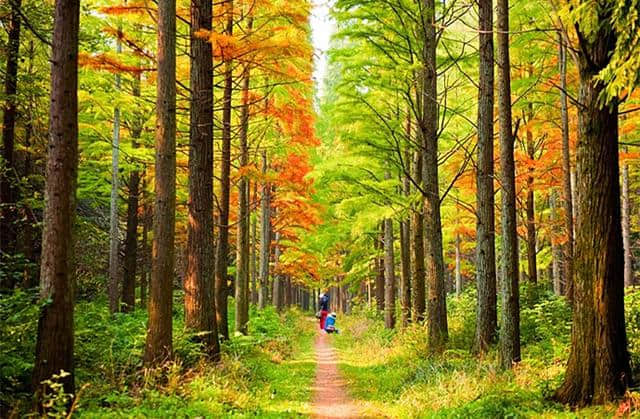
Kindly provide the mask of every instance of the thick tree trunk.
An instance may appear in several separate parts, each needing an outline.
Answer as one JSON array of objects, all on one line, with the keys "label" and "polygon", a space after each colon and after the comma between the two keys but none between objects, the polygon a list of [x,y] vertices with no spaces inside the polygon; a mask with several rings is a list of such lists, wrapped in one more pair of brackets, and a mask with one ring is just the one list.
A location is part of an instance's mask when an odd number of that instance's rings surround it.
[{"label": "thick tree trunk", "polygon": [[[425,283],[424,230],[424,207],[420,204],[413,212],[411,229],[412,239],[413,258],[411,264],[413,269],[411,286],[412,292],[412,317],[414,322],[423,322],[426,309]],[[422,177],[423,173],[422,168],[423,161],[421,152],[416,152],[413,176],[416,183],[422,187]]]},{"label": "thick tree trunk", "polygon": [[[135,297],[137,254],[137,241],[139,197],[140,175],[138,170],[133,170],[130,175],[129,180],[129,194],[127,208],[127,219],[125,243],[124,256],[124,271],[122,289],[122,311],[126,312],[134,309],[135,303]],[[138,140],[141,134],[142,126],[139,123],[132,128],[131,136],[132,138],[132,148],[138,148]],[[138,74],[134,80],[133,97],[140,97],[140,77]]]},{"label": "thick tree trunk", "polygon": [[207,0],[191,0],[191,46],[190,50],[191,64],[190,72],[191,88],[190,118],[189,177],[189,212],[188,235],[186,253],[187,265],[184,283],[185,327],[191,331],[198,333],[197,337],[210,357],[216,360],[220,358],[220,350],[215,313],[215,302],[213,296],[214,261],[213,212],[213,83],[212,44],[197,35],[199,31],[212,29],[212,3]]},{"label": "thick tree trunk", "polygon": [[574,220],[573,193],[571,174],[571,162],[569,136],[568,104],[566,91],[567,87],[566,52],[566,47],[562,33],[559,33],[559,60],[561,83],[561,115],[562,137],[562,157],[563,179],[563,189],[565,213],[565,226],[567,234],[567,241],[564,247],[564,291],[571,302],[573,298],[574,233]]},{"label": "thick tree trunk", "polygon": [[[630,367],[624,316],[624,252],[621,228],[618,146],[618,106],[615,100],[604,107],[601,102],[604,85],[595,78],[608,63],[616,42],[614,33],[604,23],[595,35],[586,38],[578,32],[580,46],[579,61],[580,85],[578,121],[579,128],[577,150],[577,208],[575,254],[573,322],[570,353],[564,382],[554,396],[559,401],[578,406],[608,402],[624,394],[632,379]],[[603,9],[598,17],[599,22],[609,22],[611,9]]]},{"label": "thick tree trunk", "polygon": [[625,286],[630,286],[634,285],[633,268],[633,261],[631,249],[630,224],[630,208],[629,185],[629,168],[626,162],[623,166],[622,181],[622,228],[624,252],[624,282]]},{"label": "thick tree trunk", "polygon": [[384,250],[384,223],[380,223],[380,231],[377,235],[376,239],[377,259],[377,268],[375,288],[375,293],[377,306],[377,310],[381,313],[384,313],[385,307],[385,293],[384,289],[385,281]]},{"label": "thick tree trunk", "polygon": [[509,0],[498,0],[497,5],[498,74],[499,92],[500,158],[502,193],[502,279],[501,283],[502,313],[500,332],[500,362],[503,368],[510,369],[514,363],[521,361],[520,341],[519,272],[516,205],[516,189],[513,126],[512,128],[509,41]]},{"label": "thick tree trunk", "polygon": [[446,307],[446,289],[444,267],[440,205],[438,165],[438,139],[439,105],[437,101],[436,44],[435,23],[435,0],[423,0],[424,7],[423,18],[424,38],[422,72],[422,120],[420,124],[423,153],[422,177],[424,192],[425,279],[427,286],[427,321],[429,337],[429,345],[432,350],[441,351],[448,336],[448,331]]},{"label": "thick tree trunk", "polygon": [[[260,274],[258,300],[258,306],[261,310],[266,306],[268,299],[269,264],[270,257],[271,237],[271,219],[270,184],[264,179],[261,186],[261,211],[260,266]],[[267,167],[267,153],[263,149],[262,156],[262,172],[263,178],[266,177]]]},{"label": "thick tree trunk", "polygon": [[[3,164],[0,169],[4,169],[0,173],[0,202],[1,206],[0,217],[0,262],[4,256],[11,256],[15,253],[17,237],[17,228],[16,224],[18,217],[16,205],[17,197],[17,190],[16,185],[18,177],[15,168],[14,158],[15,126],[17,115],[17,79],[19,60],[19,55],[21,20],[20,16],[21,0],[9,0],[11,7],[6,48],[7,56],[4,85],[5,103],[3,109],[2,142],[3,142],[2,155]],[[0,287],[12,288],[16,284],[12,283],[0,283]]]},{"label": "thick tree trunk", "polygon": [[[228,247],[229,223],[230,179],[232,98],[233,84],[233,68],[231,59],[226,56],[224,75],[223,109],[222,122],[223,126],[222,131],[220,190],[219,231],[216,250],[215,285],[215,302],[217,323],[221,339],[229,339],[227,306],[228,288]],[[233,14],[233,0],[226,0],[227,5],[226,12],[228,13],[226,27],[226,35],[232,36],[234,23]]]},{"label": "thick tree trunk", "polygon": [[[528,280],[533,283],[537,283],[537,269],[536,232],[535,211],[534,188],[534,169],[529,167],[529,175],[527,179],[526,217],[527,237],[527,251],[528,273]],[[526,150],[528,157],[532,162],[535,158],[535,152],[533,138],[533,134],[531,130],[527,128],[526,135],[527,139],[526,146]],[[531,112],[530,120],[534,117]]]},{"label": "thick tree trunk", "polygon": [[40,308],[33,379],[33,384],[40,408],[43,400],[43,393],[52,391],[42,382],[63,371],[70,374],[60,380],[66,393],[74,393],[74,322],[73,318],[74,298],[73,227],[75,216],[75,197],[77,181],[78,153],[78,111],[77,88],[78,84],[77,69],[80,0],[57,0],[55,6],[51,67],[50,127],[45,182],[45,206],[40,291]]},{"label": "thick tree trunk", "polygon": [[[235,331],[243,334],[247,334],[247,324],[249,320],[249,294],[250,244],[249,240],[250,224],[249,197],[249,181],[247,175],[242,175],[239,181],[238,188],[239,197],[238,208],[237,255],[237,270],[235,294]],[[249,162],[249,153],[247,140],[249,125],[249,101],[250,69],[248,64],[244,66],[242,78],[242,106],[240,122],[240,169],[245,168]],[[248,31],[251,31],[253,18],[249,18]]]},{"label": "thick tree trunk", "polygon": [[[115,313],[119,308],[120,250],[120,239],[118,207],[119,195],[119,159],[120,137],[120,109],[117,104],[114,109],[113,137],[112,138],[112,175],[110,205],[110,240],[109,263],[109,278],[108,287],[109,309],[111,313]],[[120,91],[120,74],[116,72],[115,79],[116,91]],[[116,54],[121,53],[122,48],[120,36],[116,41]]]},{"label": "thick tree trunk", "polygon": [[158,21],[157,80],[155,157],[156,161],[155,176],[155,215],[153,223],[152,271],[150,288],[149,317],[144,360],[146,365],[156,365],[172,357],[172,322],[173,300],[174,256],[176,185],[176,4],[175,0],[158,0]]},{"label": "thick tree trunk", "polygon": [[495,247],[494,193],[493,178],[493,132],[494,74],[493,67],[494,63],[493,42],[493,13],[491,0],[479,0],[479,58],[478,133],[477,162],[477,234],[476,257],[476,272],[478,293],[475,350],[479,352],[485,352],[491,343],[495,341],[497,325]]}]

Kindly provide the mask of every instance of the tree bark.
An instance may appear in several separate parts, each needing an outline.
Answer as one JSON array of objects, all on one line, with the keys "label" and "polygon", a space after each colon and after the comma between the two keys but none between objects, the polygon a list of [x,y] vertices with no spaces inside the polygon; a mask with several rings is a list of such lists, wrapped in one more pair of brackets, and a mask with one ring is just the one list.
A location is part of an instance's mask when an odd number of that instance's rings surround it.
[{"label": "tree bark", "polygon": [[[531,166],[527,179],[526,217],[527,237],[527,251],[528,273],[528,280],[533,283],[537,283],[537,255],[536,246],[537,242],[536,235],[535,209],[534,190],[534,170]],[[526,145],[526,150],[528,157],[532,162],[535,158],[535,152],[533,138],[533,134],[531,130],[527,128],[526,135],[527,140]],[[530,114],[530,120],[533,120],[533,111]]]},{"label": "tree bark", "polygon": [[[413,212],[411,231],[412,237],[413,259],[411,264],[413,268],[411,288],[412,290],[412,317],[415,323],[424,321],[426,299],[425,292],[425,271],[424,248],[424,207],[420,204]],[[416,152],[413,175],[416,183],[422,187],[422,178],[423,174],[422,167],[423,161],[421,152]]]},{"label": "tree bark", "polygon": [[258,305],[260,309],[265,308],[268,300],[268,293],[269,267],[271,240],[271,219],[270,184],[266,181],[267,165],[267,154],[265,149],[262,153],[262,171],[263,179],[261,187],[261,211],[260,266],[260,285],[258,297]]},{"label": "tree bark", "polygon": [[392,330],[395,326],[395,274],[394,251],[393,223],[392,219],[388,218],[384,220],[384,279],[385,305],[384,309],[385,327]]},{"label": "tree bark", "polygon": [[77,71],[80,0],[57,0],[55,6],[51,66],[50,127],[45,182],[45,202],[40,291],[40,308],[33,379],[33,386],[41,409],[44,395],[52,390],[42,382],[63,371],[70,374],[60,379],[66,393],[74,393],[74,322],[73,318],[74,300],[74,285],[73,228],[75,212],[78,158],[78,105],[77,92],[78,80]]},{"label": "tree bark", "polygon": [[384,313],[385,309],[385,276],[384,253],[384,222],[380,224],[380,230],[376,237],[377,243],[376,247],[377,251],[377,268],[375,288],[375,293],[377,306],[377,310],[381,313]]},{"label": "tree bark", "polygon": [[[235,294],[235,331],[247,335],[247,326],[249,319],[249,281],[250,243],[249,239],[250,225],[249,196],[249,181],[247,175],[242,175],[239,180],[238,189],[239,196],[238,207],[237,257],[237,270]],[[245,64],[242,76],[242,107],[240,121],[240,169],[246,168],[249,162],[249,153],[247,141],[249,125],[249,100],[250,72],[249,64]],[[246,30],[251,31],[253,20],[250,16]]]},{"label": "tree bark", "polygon": [[463,287],[461,269],[461,258],[460,237],[458,233],[456,233],[455,244],[455,290],[456,296],[459,296],[462,292]]},{"label": "tree bark", "polygon": [[[116,104],[114,111],[113,136],[112,139],[112,175],[110,205],[110,240],[109,263],[109,280],[108,287],[109,309],[112,314],[119,310],[119,299],[120,259],[119,255],[120,251],[120,243],[119,220],[118,208],[119,192],[119,159],[120,137],[120,107]],[[121,38],[118,36],[116,43],[116,54],[120,54],[122,50]],[[115,77],[116,92],[120,90],[120,74],[116,72]]]},{"label": "tree bark", "polygon": [[[0,217],[0,262],[4,256],[11,256],[15,253],[17,238],[17,228],[16,224],[18,217],[16,205],[17,197],[17,189],[15,185],[17,178],[14,159],[15,127],[17,115],[17,76],[18,72],[21,22],[20,14],[21,0],[9,0],[11,8],[8,28],[7,51],[7,58],[5,72],[5,103],[3,109],[2,142],[3,142],[2,155],[3,164],[0,168],[4,170],[0,173],[0,202],[1,206]],[[11,279],[8,284],[0,284],[0,289],[4,286],[12,289],[15,285]]]},{"label": "tree bark", "polygon": [[444,267],[440,205],[438,165],[438,140],[439,106],[437,98],[436,45],[435,22],[435,0],[423,0],[424,9],[422,13],[424,34],[422,73],[422,120],[420,124],[423,153],[422,177],[424,193],[424,228],[425,250],[425,278],[427,286],[427,321],[429,337],[429,345],[432,350],[440,351],[444,348],[444,344],[448,337],[448,331],[446,307],[446,289]]},{"label": "tree bark", "polygon": [[212,3],[207,0],[191,0],[191,40],[190,54],[191,62],[190,73],[191,87],[190,120],[189,175],[189,216],[187,246],[186,250],[187,268],[184,282],[185,326],[188,330],[197,333],[197,340],[202,343],[207,354],[214,360],[220,360],[220,350],[215,313],[215,302],[212,298],[214,285],[213,188],[213,77],[212,44],[198,35],[198,31],[209,31],[212,27]]},{"label": "tree bark", "polygon": [[509,0],[498,0],[497,5],[498,74],[499,92],[500,158],[502,193],[502,279],[501,283],[502,313],[500,332],[500,362],[503,368],[510,369],[514,363],[521,361],[520,343],[519,270],[517,232],[515,167],[514,152],[514,138],[512,130],[510,62],[509,49]]},{"label": "tree bark", "polygon": [[605,403],[623,395],[632,379],[627,348],[624,312],[624,252],[621,229],[618,143],[618,105],[615,99],[603,107],[601,97],[605,86],[595,78],[608,63],[616,43],[615,32],[608,26],[611,18],[611,8],[598,9],[598,21],[603,23],[596,32],[587,38],[578,30],[579,49],[578,60],[580,83],[578,118],[579,129],[576,159],[576,171],[578,180],[575,255],[573,321],[570,353],[564,382],[554,396],[559,401],[576,406]]},{"label": "tree bark", "polygon": [[573,298],[574,233],[574,220],[573,191],[571,177],[571,162],[569,136],[568,103],[566,90],[567,86],[566,53],[566,47],[562,33],[559,33],[559,60],[561,84],[560,94],[561,98],[562,150],[563,186],[565,213],[565,226],[567,234],[567,242],[564,247],[564,280],[565,278],[564,290],[570,302]]},{"label": "tree bark", "polygon": [[275,238],[274,267],[273,280],[273,304],[275,308],[279,311],[281,311],[284,305],[284,292],[283,288],[282,279],[278,271],[279,265],[279,261],[281,254],[279,243],[280,237],[280,233],[276,231]]},{"label": "tree bark", "polygon": [[[258,288],[259,284],[258,269],[258,259],[257,255],[258,249],[257,217],[254,211],[254,215],[251,219],[251,283],[251,301],[254,305],[258,303]],[[257,193],[257,182],[253,182],[253,194],[252,202],[256,202],[258,194]]]},{"label": "tree bark", "polygon": [[410,286],[411,280],[410,252],[409,239],[410,233],[408,220],[405,220],[400,223],[400,240],[401,262],[401,300],[402,326],[406,327],[411,320],[411,290]]},{"label": "tree bark", "polygon": [[631,249],[630,224],[630,208],[629,185],[629,168],[627,163],[623,164],[622,183],[622,228],[624,252],[624,282],[625,286],[630,286],[634,285],[633,266],[633,261]]},{"label": "tree bark", "polygon": [[[223,111],[222,120],[223,128],[222,133],[220,191],[219,230],[216,253],[215,284],[215,299],[217,323],[221,339],[229,339],[227,304],[228,290],[228,246],[229,224],[230,176],[231,129],[233,78],[233,69],[231,57],[225,57],[223,104]],[[226,36],[232,36],[234,23],[233,14],[233,0],[226,0],[227,6],[226,11],[227,15]]]},{"label": "tree bark", "polygon": [[[138,209],[139,205],[139,196],[140,176],[139,171],[136,169],[131,172],[129,179],[129,194],[127,208],[127,219],[124,254],[124,271],[122,287],[122,311],[127,312],[133,310],[135,305],[135,298],[137,254]],[[138,148],[138,140],[140,137],[143,126],[135,121],[131,131],[132,143],[132,149]],[[140,97],[140,77],[138,74],[134,80],[133,97]]]},{"label": "tree bark", "polygon": [[158,0],[158,23],[157,78],[155,158],[156,162],[155,175],[155,215],[153,223],[153,233],[152,270],[149,309],[149,316],[144,361],[146,365],[156,365],[172,357],[172,321],[173,299],[174,257],[176,185],[176,5],[175,0]]},{"label": "tree bark", "polygon": [[153,219],[152,208],[146,195],[146,175],[144,175],[143,186],[143,213],[144,219],[143,223],[142,242],[141,248],[142,254],[142,271],[140,275],[140,304],[141,308],[146,309],[147,307],[147,292],[150,281],[150,269],[151,253],[148,238],[148,233],[152,226]]},{"label": "tree bark", "polygon": [[558,230],[558,213],[557,194],[557,190],[553,188],[550,195],[550,201],[551,217],[553,225],[551,240],[552,254],[552,278],[553,290],[556,295],[562,295],[564,292],[563,282],[564,282],[562,269],[560,268],[564,265],[563,256],[563,250],[561,246],[556,243],[557,237],[561,234]]},{"label": "tree bark", "polygon": [[493,110],[494,74],[493,67],[494,63],[493,40],[493,13],[491,0],[479,0],[479,58],[478,133],[477,162],[477,226],[476,271],[478,294],[475,351],[480,352],[485,352],[490,344],[495,341],[497,325],[496,290],[494,202],[493,169]]}]

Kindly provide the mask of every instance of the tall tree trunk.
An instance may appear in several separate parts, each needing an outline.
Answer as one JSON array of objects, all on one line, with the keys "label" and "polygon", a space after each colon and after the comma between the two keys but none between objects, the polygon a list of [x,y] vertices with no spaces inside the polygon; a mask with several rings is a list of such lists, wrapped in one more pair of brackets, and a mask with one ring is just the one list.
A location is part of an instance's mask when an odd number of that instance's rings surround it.
[{"label": "tall tree trunk", "polygon": [[[16,223],[18,218],[16,205],[17,197],[17,174],[15,168],[14,158],[15,126],[17,114],[17,79],[19,60],[19,55],[21,20],[20,16],[21,0],[9,0],[11,8],[8,31],[7,50],[7,58],[5,72],[5,103],[3,109],[2,139],[3,143],[2,154],[2,163],[0,175],[0,202],[1,206],[0,217],[0,262],[4,256],[14,255],[17,237]],[[1,289],[4,285],[11,289],[16,284],[9,283],[0,285]]]},{"label": "tall tree trunk", "polygon": [[[237,260],[237,270],[235,294],[235,331],[243,334],[247,334],[247,324],[249,320],[249,294],[250,244],[249,240],[250,224],[249,197],[249,181],[247,175],[240,176],[238,187],[239,198],[238,205]],[[247,140],[249,125],[249,100],[250,72],[249,64],[245,64],[242,76],[242,106],[240,122],[240,169],[245,168],[249,162],[249,153]],[[250,16],[247,28],[248,32],[251,32],[253,20]]]},{"label": "tall tree trunk", "polygon": [[[229,218],[231,139],[232,96],[233,86],[233,69],[231,57],[225,57],[223,105],[222,125],[223,123],[221,155],[220,195],[219,230],[216,253],[215,284],[215,299],[217,323],[221,339],[229,339],[227,304],[228,290],[228,250]],[[226,0],[227,5],[226,10],[227,15],[226,36],[232,36],[234,23],[233,14],[233,0]]]},{"label": "tall tree trunk", "polygon": [[144,310],[147,306],[147,291],[149,286],[151,253],[148,238],[148,233],[152,226],[153,219],[152,208],[146,195],[146,173],[143,179],[143,215],[144,219],[143,222],[142,243],[141,247],[142,257],[142,271],[140,275],[140,305]]},{"label": "tall tree trunk", "polygon": [[187,264],[184,283],[185,327],[196,333],[206,352],[212,359],[219,360],[220,350],[215,313],[215,302],[213,296],[214,261],[213,212],[213,79],[212,44],[199,36],[197,32],[212,30],[212,3],[207,0],[191,0],[191,44],[190,52],[191,64],[190,73],[191,87],[190,120],[189,175],[189,218],[186,254]]},{"label": "tall tree trunk", "polygon": [[376,256],[378,260],[377,265],[377,270],[375,288],[377,309],[380,313],[384,313],[385,307],[385,293],[384,289],[385,281],[384,249],[384,223],[380,223],[380,230],[376,238],[377,242],[376,243],[377,254]]},{"label": "tall tree trunk", "polygon": [[[109,278],[108,287],[109,309],[112,314],[119,310],[119,290],[120,260],[119,256],[120,246],[119,218],[118,211],[119,189],[119,159],[120,137],[120,107],[116,104],[114,111],[114,115],[112,145],[112,175],[110,205],[110,240],[109,263]],[[122,52],[122,46],[120,36],[117,37],[116,44],[116,55]],[[115,77],[116,92],[120,90],[120,74],[116,72]]]},{"label": "tall tree trunk", "polygon": [[629,186],[629,168],[627,163],[623,164],[622,183],[622,228],[624,252],[624,282],[625,286],[630,286],[634,285],[633,268],[633,262],[631,248],[630,225],[630,209]]},{"label": "tall tree trunk", "polygon": [[567,93],[566,47],[563,34],[559,31],[559,60],[561,84],[561,115],[562,137],[562,157],[563,179],[563,189],[565,213],[565,226],[567,234],[567,241],[564,248],[564,280],[565,278],[564,291],[571,302],[573,298],[574,233],[574,221],[573,191],[571,177],[571,162],[569,136],[569,123]]},{"label": "tall tree trunk", "polygon": [[[258,303],[258,286],[259,282],[258,271],[258,259],[257,255],[258,249],[257,220],[257,214],[254,213],[254,215],[251,219],[251,261],[250,259],[251,267],[251,301],[254,305]],[[258,194],[257,193],[257,182],[253,182],[253,197],[251,202],[256,202]]]},{"label": "tall tree trunk", "polygon": [[461,255],[460,238],[459,233],[456,233],[455,242],[455,292],[457,297],[461,294],[463,287],[461,269]]},{"label": "tall tree trunk", "polygon": [[[527,251],[528,273],[528,280],[533,283],[537,283],[537,274],[536,227],[535,216],[534,183],[534,170],[531,166],[527,179],[526,217],[527,237]],[[535,151],[533,139],[533,134],[531,130],[527,128],[526,135],[526,150],[528,157],[532,162],[535,158]],[[530,120],[533,120],[533,111],[530,114]]]},{"label": "tall tree trunk", "polygon": [[267,154],[265,149],[262,153],[262,171],[263,179],[261,187],[261,211],[260,266],[260,278],[259,282],[260,286],[258,296],[258,306],[261,310],[266,306],[268,299],[268,293],[269,267],[271,240],[271,221],[270,184],[266,181],[267,163]]},{"label": "tall tree trunk", "polygon": [[557,238],[560,234],[558,227],[558,215],[557,192],[556,187],[551,190],[549,201],[550,199],[551,218],[553,226],[551,238],[552,256],[552,280],[553,290],[556,295],[562,295],[564,291],[563,286],[563,273],[561,268],[563,265],[563,250],[560,245],[557,244]]},{"label": "tall tree trunk", "polygon": [[[129,179],[129,194],[127,208],[127,219],[125,243],[124,258],[124,271],[122,287],[122,311],[127,312],[133,310],[135,305],[135,297],[137,254],[137,244],[138,216],[140,175],[137,169],[131,172]],[[138,140],[140,137],[143,126],[136,121],[131,133],[133,150],[138,148]],[[140,97],[140,77],[138,73],[134,81],[133,96]]]},{"label": "tall tree trunk", "polygon": [[392,219],[388,218],[384,220],[384,282],[385,304],[384,311],[385,327],[392,330],[395,326],[395,271],[394,250],[393,223]]},{"label": "tall tree trunk", "polygon": [[[415,322],[421,322],[424,320],[426,299],[425,292],[425,278],[424,243],[424,206],[418,205],[413,212],[411,229],[412,239],[413,258],[411,264],[413,269],[411,286],[412,292],[412,317]],[[421,152],[416,152],[413,168],[413,176],[416,183],[422,187],[422,179],[423,173],[422,169],[423,161]]]},{"label": "tall tree trunk", "polygon": [[53,374],[59,374],[63,371],[70,374],[60,379],[66,393],[74,393],[74,322],[73,318],[74,296],[73,228],[75,212],[78,158],[78,108],[77,89],[78,83],[77,68],[80,0],[57,0],[55,6],[51,66],[50,127],[45,182],[45,202],[40,291],[40,308],[33,379],[33,385],[41,408],[44,394],[53,390],[42,382],[51,379]]},{"label": "tall tree trunk", "polygon": [[[564,382],[555,395],[556,400],[573,405],[598,404],[610,401],[624,394],[632,379],[627,348],[624,312],[624,252],[621,227],[618,144],[618,107],[616,99],[602,107],[601,97],[605,86],[595,78],[608,63],[616,42],[614,31],[604,23],[596,32],[587,37],[578,30],[579,48],[578,59],[580,86],[578,120],[579,128],[576,161],[578,182],[575,254],[573,322],[570,353]],[[611,8],[598,9],[598,22],[609,22],[611,18]]]},{"label": "tall tree trunk", "polygon": [[175,0],[158,0],[158,23],[157,80],[155,157],[156,161],[155,176],[155,215],[153,223],[153,243],[151,284],[150,288],[149,315],[144,361],[148,365],[156,365],[172,357],[172,321],[173,299],[174,257],[176,185],[176,5]]},{"label": "tall tree trunk", "polygon": [[432,350],[442,350],[448,337],[448,331],[446,307],[446,290],[443,253],[438,170],[438,133],[439,111],[437,97],[436,47],[435,20],[435,0],[423,0],[424,9],[422,13],[423,17],[424,38],[422,72],[422,120],[420,124],[423,153],[422,177],[424,193],[425,278],[427,286],[427,319],[429,338],[429,345]]},{"label": "tall tree trunk", "polygon": [[274,267],[273,280],[273,304],[278,311],[282,310],[284,303],[284,293],[281,275],[278,272],[279,264],[280,260],[281,252],[279,244],[280,238],[280,233],[276,231],[275,238]]},{"label": "tall tree trunk", "polygon": [[410,285],[411,279],[410,252],[409,239],[410,233],[408,220],[405,220],[400,223],[400,240],[401,262],[401,300],[402,326],[406,327],[411,320],[411,289]]},{"label": "tall tree trunk", "polygon": [[495,342],[497,325],[495,247],[494,193],[493,178],[493,142],[494,66],[493,37],[493,12],[491,0],[479,0],[479,58],[478,133],[477,162],[477,226],[476,271],[478,294],[475,351],[482,352],[487,350],[490,343]]},{"label": "tall tree trunk", "polygon": [[500,158],[502,193],[502,279],[501,283],[502,313],[500,332],[500,361],[503,368],[510,369],[514,362],[521,361],[520,341],[519,270],[517,232],[515,167],[514,152],[514,137],[512,132],[511,91],[509,41],[509,0],[498,0],[497,7],[498,72],[499,94]]}]

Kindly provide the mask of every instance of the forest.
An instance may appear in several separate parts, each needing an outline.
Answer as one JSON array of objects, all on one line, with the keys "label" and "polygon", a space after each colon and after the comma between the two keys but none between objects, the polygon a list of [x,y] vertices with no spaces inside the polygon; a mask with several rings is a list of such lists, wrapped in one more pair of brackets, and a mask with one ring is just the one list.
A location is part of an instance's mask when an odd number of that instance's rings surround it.
[{"label": "forest", "polygon": [[640,169],[640,0],[0,0],[0,104],[2,116],[0,183],[0,418],[37,417],[196,417],[435,418],[640,417]]}]

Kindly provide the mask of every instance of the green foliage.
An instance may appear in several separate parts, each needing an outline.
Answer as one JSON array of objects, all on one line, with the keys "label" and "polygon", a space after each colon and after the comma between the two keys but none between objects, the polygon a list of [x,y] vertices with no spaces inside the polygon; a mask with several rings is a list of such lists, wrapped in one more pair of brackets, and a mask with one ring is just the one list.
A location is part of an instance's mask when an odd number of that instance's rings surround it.
[{"label": "green foliage", "polygon": [[627,288],[625,298],[625,313],[629,351],[631,355],[631,361],[632,367],[636,376],[640,375],[640,288],[636,287],[632,289]]}]

